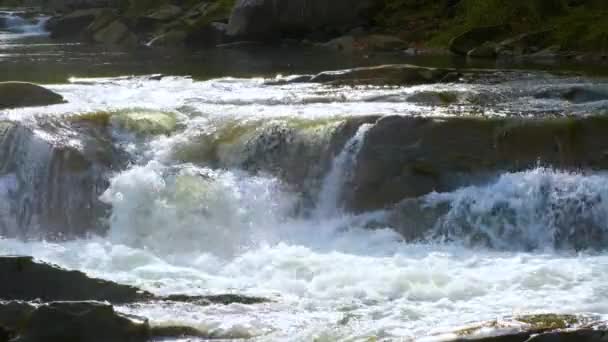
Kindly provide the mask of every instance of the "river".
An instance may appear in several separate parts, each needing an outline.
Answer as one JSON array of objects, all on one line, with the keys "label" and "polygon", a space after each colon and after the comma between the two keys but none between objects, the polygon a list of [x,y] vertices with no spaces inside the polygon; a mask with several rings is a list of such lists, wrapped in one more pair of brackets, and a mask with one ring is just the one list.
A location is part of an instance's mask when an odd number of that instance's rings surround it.
[{"label": "river", "polygon": [[[591,195],[598,198],[586,216],[608,231],[608,175],[599,172],[572,173],[544,167],[499,175],[450,192],[426,196],[428,203],[449,202],[448,220],[467,220],[492,237],[492,247],[473,245],[466,233],[453,228],[448,236],[423,242],[407,242],[381,219],[383,211],[350,214],[341,207],[339,192],[348,185],[349,174],[368,129],[364,124],[335,157],[315,192],[305,198],[272,172],[252,172],[241,166],[256,156],[248,146],[254,134],[270,125],[306,130],[289,137],[323,145],[337,124],[351,117],[371,115],[461,116],[468,114],[499,117],[607,113],[608,100],[574,103],[556,98],[534,96],[540,92],[578,86],[606,92],[608,79],[595,76],[555,76],[536,71],[500,84],[454,83],[405,87],[362,86],[356,87],[304,83],[269,85],[268,81],[291,75],[404,60],[396,56],[347,57],[307,48],[270,48],[226,49],[183,54],[160,51],[130,52],[52,41],[40,29],[41,18],[35,23],[12,23],[7,31],[0,32],[0,80],[39,81],[65,97],[67,104],[0,111],[0,118],[23,124],[48,141],[62,140],[79,147],[85,139],[61,123],[109,112],[116,114],[167,112],[177,125],[169,134],[149,134],[145,127],[134,127],[139,134],[111,121],[111,146],[129,161],[105,174],[108,188],[99,190],[99,199],[110,208],[102,223],[106,234],[66,239],[17,239],[10,234],[19,228],[44,233],[47,222],[36,216],[36,209],[18,209],[26,200],[47,207],[60,200],[68,215],[78,216],[78,196],[56,199],[52,181],[23,185],[50,169],[44,163],[44,149],[35,143],[18,147],[22,170],[0,175],[0,227],[7,237],[0,238],[0,254],[29,255],[67,268],[81,270],[90,275],[137,286],[157,294],[202,294],[235,293],[270,298],[266,304],[199,307],[193,304],[132,304],[118,307],[119,311],[149,317],[153,325],[179,324],[193,326],[217,338],[251,338],[257,341],[352,341],[420,339],[445,333],[470,323],[525,313],[547,312],[608,315],[608,255],[604,250],[555,248],[552,219],[570,203],[582,203]],[[473,101],[444,106],[414,100],[417,93],[445,90],[489,100],[482,107]],[[498,203],[509,208],[509,216],[491,210]],[[81,227],[94,233],[99,227]],[[428,59],[427,64],[444,63]]]}]

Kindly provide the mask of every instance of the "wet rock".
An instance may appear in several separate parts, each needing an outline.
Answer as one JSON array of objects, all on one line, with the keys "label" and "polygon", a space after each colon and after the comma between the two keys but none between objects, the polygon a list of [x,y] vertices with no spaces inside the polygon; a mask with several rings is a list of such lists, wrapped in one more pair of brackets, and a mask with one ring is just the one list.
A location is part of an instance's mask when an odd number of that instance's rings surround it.
[{"label": "wet rock", "polygon": [[186,31],[178,30],[173,30],[162,34],[152,39],[147,45],[154,47],[174,47],[185,46],[185,44],[188,34]]},{"label": "wet rock", "polygon": [[574,87],[557,89],[552,89],[544,90],[534,95],[536,98],[545,99],[560,99],[577,104],[608,100],[608,92],[600,88],[577,86]]},{"label": "wet rock", "polygon": [[497,48],[497,53],[500,55],[508,55],[518,56],[532,53],[535,46],[544,46],[549,38],[552,32],[551,30],[543,30],[541,31],[526,33],[513,37],[509,38],[498,43]]},{"label": "wet rock", "polygon": [[98,199],[108,184],[108,175],[112,170],[123,167],[127,160],[126,155],[114,146],[108,129],[89,122],[56,122],[51,119],[34,129],[22,123],[0,122],[0,178],[7,187],[0,194],[0,235],[8,237],[59,239],[84,236],[88,234],[105,232],[105,226],[100,219],[107,214],[109,207]]},{"label": "wet rock", "polygon": [[539,162],[561,169],[608,169],[608,140],[601,131],[608,128],[608,121],[601,117],[550,119],[531,119],[435,118],[437,119],[395,116],[381,118],[368,132],[360,152],[354,172],[353,184],[346,199],[346,207],[358,212],[390,207],[406,198],[414,198],[436,191],[440,192],[449,191],[467,184],[455,180],[469,178],[475,175],[501,171],[519,171],[535,167]]},{"label": "wet rock", "polygon": [[92,300],[107,301],[115,303],[123,303],[150,299],[151,295],[136,288],[103,280],[91,278],[78,271],[69,271],[49,264],[38,262],[31,257],[6,256],[0,258],[0,272],[3,276],[3,280],[0,284],[0,299],[9,300],[21,300],[30,301],[34,300],[51,301],[75,301]]},{"label": "wet rock", "polygon": [[373,2],[368,0],[337,0],[333,1],[317,0],[310,1],[306,0],[282,0],[278,1],[264,0],[238,0],[235,5],[230,18],[228,31],[230,35],[239,39],[246,39],[261,40],[278,37],[282,34],[287,35],[306,35],[316,31],[345,31],[351,28],[361,26],[366,20]]},{"label": "wet rock", "polygon": [[176,18],[182,14],[183,10],[181,7],[170,4],[166,4],[156,9],[149,14],[143,17],[152,20],[165,21],[169,21]]},{"label": "wet rock", "polygon": [[440,69],[420,67],[412,65],[400,64],[394,65],[386,65],[371,67],[364,67],[345,70],[323,72],[314,76],[310,81],[316,83],[349,84],[409,85],[423,84],[428,83],[435,83],[450,80],[455,71],[450,69]]},{"label": "wet rock", "polygon": [[492,42],[497,40],[501,37],[508,33],[509,28],[503,25],[498,26],[480,27],[474,28],[452,39],[449,45],[449,49],[454,53],[460,55],[467,55],[472,50],[482,45],[487,42]]},{"label": "wet rock", "polygon": [[195,328],[186,326],[155,326],[151,328],[150,335],[154,338],[164,339],[181,338],[189,337],[192,338],[213,338],[209,334],[201,331]]},{"label": "wet rock", "polygon": [[176,302],[195,303],[202,306],[211,305],[221,305],[240,304],[249,305],[265,303],[269,301],[268,299],[259,297],[253,297],[234,294],[221,294],[219,295],[200,296],[178,295],[174,295],[158,298],[165,301]]},{"label": "wet rock", "polygon": [[148,341],[150,337],[150,329],[146,319],[133,316],[127,316],[116,312],[110,304],[95,302],[54,302],[39,306],[30,314],[14,342],[61,342],[78,341],[97,342],[120,341],[131,342]]},{"label": "wet rock", "polygon": [[581,87],[575,87],[564,92],[561,97],[573,103],[583,103],[599,101],[608,100],[608,92],[603,92],[599,90]]},{"label": "wet rock", "polygon": [[30,83],[18,82],[0,82],[0,109],[23,107],[42,106],[64,103],[64,100],[62,96],[52,91],[41,86]]},{"label": "wet rock", "polygon": [[387,218],[389,224],[394,229],[408,242],[425,240],[433,230],[438,221],[449,211],[449,204],[444,204],[437,206],[428,205],[423,198],[410,198],[402,201],[396,205],[390,212]]},{"label": "wet rock", "polygon": [[104,27],[92,33],[92,39],[94,42],[109,45],[114,45],[128,47],[132,47],[137,46],[138,42],[138,38],[122,20],[118,19],[111,22]]},{"label": "wet rock", "polygon": [[32,313],[36,310],[36,306],[30,303],[19,301],[0,301],[0,341],[9,341],[16,337],[18,333],[22,330]]},{"label": "wet rock", "polygon": [[413,94],[407,98],[407,101],[410,102],[419,104],[436,106],[453,104],[458,102],[461,96],[460,92],[450,91],[421,91]]},{"label": "wet rock", "polygon": [[176,129],[177,121],[175,114],[171,113],[158,112],[154,111],[135,111],[131,112],[121,113],[112,116],[112,120],[118,124],[121,127],[135,133],[145,135],[168,134],[172,133]]}]

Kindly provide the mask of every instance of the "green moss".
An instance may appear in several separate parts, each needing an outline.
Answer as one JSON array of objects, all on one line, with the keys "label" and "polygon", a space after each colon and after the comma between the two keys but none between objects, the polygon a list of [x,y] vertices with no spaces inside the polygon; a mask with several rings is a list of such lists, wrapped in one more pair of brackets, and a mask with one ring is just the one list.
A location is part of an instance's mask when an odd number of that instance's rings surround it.
[{"label": "green moss", "polygon": [[102,127],[106,127],[110,126],[111,122],[112,113],[100,111],[100,112],[85,113],[69,117],[70,121],[78,123],[91,123],[97,126]]},{"label": "green moss", "polygon": [[551,330],[564,329],[569,328],[577,324],[581,323],[581,317],[573,315],[547,314],[539,314],[535,315],[529,315],[516,317],[517,321],[528,324],[535,330]]},{"label": "green moss", "polygon": [[[512,36],[542,30],[551,30],[547,44],[557,45],[567,50],[584,51],[599,51],[604,52],[608,50],[608,23],[605,19],[608,15],[608,1],[596,0],[586,0],[583,5],[575,6],[564,0],[538,0],[522,1],[500,0],[461,0],[457,6],[447,9],[446,1],[418,0],[385,0],[375,19],[377,25],[406,36],[409,41],[417,42],[436,47],[446,47],[451,39],[475,27],[485,26],[506,25],[510,27]],[[409,33],[415,31],[414,35]]]}]

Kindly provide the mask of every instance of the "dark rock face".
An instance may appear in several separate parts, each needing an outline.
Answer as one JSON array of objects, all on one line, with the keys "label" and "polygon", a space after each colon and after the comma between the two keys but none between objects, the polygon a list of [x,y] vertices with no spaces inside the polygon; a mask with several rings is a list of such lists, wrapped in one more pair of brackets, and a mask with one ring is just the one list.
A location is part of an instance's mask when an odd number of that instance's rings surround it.
[{"label": "dark rock face", "polygon": [[289,35],[297,35],[306,34],[320,30],[338,33],[360,25],[365,21],[365,16],[373,4],[370,0],[337,0],[333,1],[317,0],[239,0],[234,7],[230,20],[228,31],[231,36],[241,39],[249,39],[260,40],[267,39],[280,34]]},{"label": "dark rock face", "polygon": [[38,306],[22,302],[8,302],[0,303],[0,326],[8,332],[12,342],[69,342],[86,341],[97,342],[120,341],[131,342],[148,341],[150,336],[150,329],[146,320],[141,318],[123,315],[114,311],[110,304],[89,301],[85,302],[54,302]]},{"label": "dark rock face", "polygon": [[62,96],[36,84],[21,82],[0,82],[0,109],[23,107],[42,106],[58,104],[65,102]]},{"label": "dark rock face", "polygon": [[533,120],[515,119],[484,119],[448,118],[438,119],[394,116],[381,118],[368,132],[354,171],[353,187],[346,199],[348,208],[358,212],[389,207],[406,198],[415,198],[433,191],[450,191],[463,184],[454,180],[462,177],[501,171],[518,171],[531,168],[541,163],[561,169],[608,169],[608,160],[604,151],[608,150],[608,140],[602,132],[608,127],[608,121],[601,117]]},{"label": "dark rock face", "polygon": [[124,303],[148,299],[152,295],[136,288],[107,281],[87,277],[84,273],[76,271],[69,271],[50,265],[36,262],[32,257],[0,257],[0,271],[4,279],[0,284],[0,299],[9,300],[24,300],[29,301],[38,299],[44,301],[78,301],[89,300],[108,301],[116,303]]}]

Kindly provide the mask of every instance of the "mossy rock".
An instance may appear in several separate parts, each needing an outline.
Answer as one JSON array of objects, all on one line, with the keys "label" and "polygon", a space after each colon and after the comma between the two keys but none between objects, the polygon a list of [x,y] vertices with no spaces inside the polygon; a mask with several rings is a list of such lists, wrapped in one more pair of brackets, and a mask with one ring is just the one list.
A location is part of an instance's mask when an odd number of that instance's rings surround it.
[{"label": "mossy rock", "polygon": [[141,110],[122,113],[113,114],[112,121],[116,123],[121,127],[134,133],[142,135],[148,135],[169,134],[176,130],[177,124],[176,114],[156,111]]},{"label": "mossy rock", "polygon": [[0,82],[0,109],[26,107],[44,106],[64,103],[65,101],[62,96],[50,90],[36,84],[21,82]]}]

